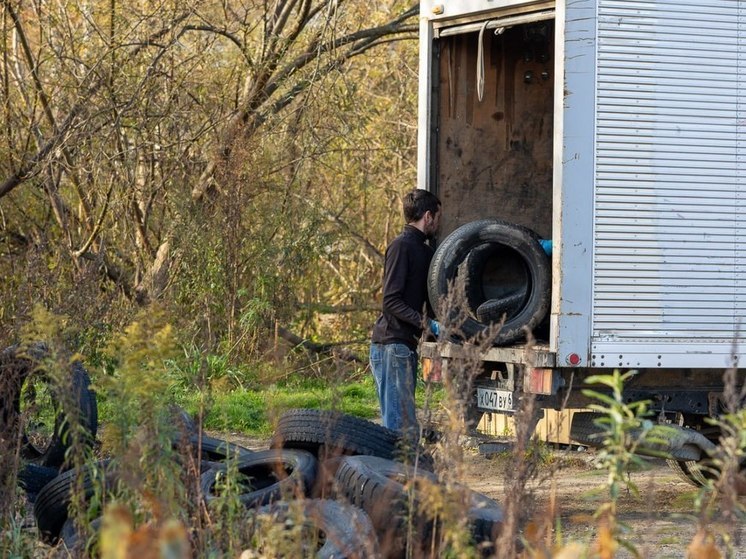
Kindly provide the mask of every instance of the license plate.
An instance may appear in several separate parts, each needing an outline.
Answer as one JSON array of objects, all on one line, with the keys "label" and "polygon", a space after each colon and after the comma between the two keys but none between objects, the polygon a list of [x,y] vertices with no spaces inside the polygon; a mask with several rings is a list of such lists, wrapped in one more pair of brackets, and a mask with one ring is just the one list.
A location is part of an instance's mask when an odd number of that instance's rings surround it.
[{"label": "license plate", "polygon": [[477,387],[477,408],[499,411],[514,411],[513,406],[513,394],[509,391],[487,388],[481,388]]}]

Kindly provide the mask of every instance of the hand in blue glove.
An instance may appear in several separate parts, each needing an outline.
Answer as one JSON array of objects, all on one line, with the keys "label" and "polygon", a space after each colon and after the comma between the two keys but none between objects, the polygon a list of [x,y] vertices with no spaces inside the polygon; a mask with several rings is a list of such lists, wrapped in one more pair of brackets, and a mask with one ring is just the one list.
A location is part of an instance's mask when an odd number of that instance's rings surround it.
[{"label": "hand in blue glove", "polygon": [[440,325],[437,321],[430,319],[429,322],[429,327],[431,332],[434,336],[438,337],[440,333]]}]

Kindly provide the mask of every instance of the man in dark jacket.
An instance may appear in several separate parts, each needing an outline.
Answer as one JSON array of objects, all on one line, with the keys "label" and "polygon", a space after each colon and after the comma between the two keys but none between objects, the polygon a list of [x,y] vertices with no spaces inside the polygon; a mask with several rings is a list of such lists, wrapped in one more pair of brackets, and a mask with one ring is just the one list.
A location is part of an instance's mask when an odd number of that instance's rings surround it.
[{"label": "man in dark jacket", "polygon": [[438,323],[428,318],[427,277],[433,249],[427,241],[438,230],[441,204],[436,195],[421,189],[415,189],[405,195],[403,201],[403,211],[406,224],[402,232],[387,247],[384,266],[382,313],[373,329],[370,351],[370,363],[376,382],[384,427],[401,431],[412,437],[417,437],[418,431],[414,398],[418,360],[417,351],[418,342],[425,325],[437,336],[439,329]]}]

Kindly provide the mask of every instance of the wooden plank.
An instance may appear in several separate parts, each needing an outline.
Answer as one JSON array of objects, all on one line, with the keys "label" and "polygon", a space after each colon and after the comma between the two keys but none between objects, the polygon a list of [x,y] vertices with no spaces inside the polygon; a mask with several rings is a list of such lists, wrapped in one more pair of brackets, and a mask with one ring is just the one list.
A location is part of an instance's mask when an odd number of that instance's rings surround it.
[{"label": "wooden plank", "polygon": [[497,37],[493,31],[486,31],[483,38],[485,75],[484,96],[481,102],[477,98],[477,74],[478,32],[440,38],[437,157],[438,161],[437,192],[443,202],[444,209],[440,234],[442,238],[462,224],[482,218],[493,217],[530,227],[546,238],[551,238],[552,208],[553,74],[553,21],[510,27]]}]

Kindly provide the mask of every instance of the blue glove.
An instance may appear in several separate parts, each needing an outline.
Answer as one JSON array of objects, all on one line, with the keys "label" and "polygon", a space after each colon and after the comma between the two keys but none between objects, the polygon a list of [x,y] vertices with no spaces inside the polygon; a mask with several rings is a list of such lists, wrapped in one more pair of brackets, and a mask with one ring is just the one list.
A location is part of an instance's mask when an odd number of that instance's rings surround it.
[{"label": "blue glove", "polygon": [[429,322],[429,327],[431,332],[434,336],[438,337],[440,333],[440,325],[437,321],[430,319]]},{"label": "blue glove", "polygon": [[552,240],[550,239],[541,239],[540,238],[539,243],[546,254],[550,256],[552,255]]}]

